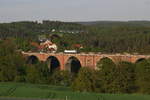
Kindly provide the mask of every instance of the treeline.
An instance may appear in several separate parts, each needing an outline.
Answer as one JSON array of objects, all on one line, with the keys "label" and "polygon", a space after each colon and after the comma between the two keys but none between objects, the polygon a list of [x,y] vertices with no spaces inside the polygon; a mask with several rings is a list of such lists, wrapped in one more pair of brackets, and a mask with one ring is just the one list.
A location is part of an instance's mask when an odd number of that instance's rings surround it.
[{"label": "treeline", "polygon": [[[83,49],[78,50],[81,52],[93,52],[112,53],[133,53],[146,54],[150,54],[150,23],[148,24],[140,23],[140,21],[137,25],[135,21],[135,24],[128,23],[126,24],[120,22],[120,23],[113,24],[113,22],[108,24],[104,22],[106,24],[99,24],[89,25],[85,25],[87,30],[88,30],[88,33],[74,34],[64,34],[62,38],[64,40],[59,39],[55,39],[59,42],[57,43],[63,45],[64,49],[68,48],[72,50],[71,45],[77,43],[77,44],[81,44],[83,45]],[[134,23],[133,21],[132,23]]]},{"label": "treeline", "polygon": [[[71,40],[74,35],[77,35],[76,32],[80,34],[82,32],[87,32],[86,29],[86,27],[82,25],[76,23],[68,22],[50,21],[46,21],[46,20],[41,23],[35,21],[35,22],[24,21],[20,22],[5,23],[1,23],[0,26],[0,40],[12,39],[16,42],[18,49],[25,50],[23,51],[35,50],[35,48],[30,45],[32,41],[33,42],[39,42],[39,36],[44,36],[49,39],[53,40],[53,42],[56,42],[59,47],[60,45],[59,51],[63,51],[66,48],[70,48],[75,41],[73,40]],[[52,38],[51,34],[56,34],[56,38]],[[54,32],[52,31],[55,30]],[[60,38],[57,38],[58,37]],[[69,41],[70,40],[72,41]]]},{"label": "treeline", "polygon": [[[38,42],[38,36],[40,35],[44,35],[48,38],[49,38],[58,45],[58,52],[63,51],[66,49],[76,49],[71,46],[75,44],[80,44],[84,47],[78,51],[82,52],[92,52],[113,53],[135,53],[146,54],[150,54],[150,22],[146,21],[136,22],[137,21],[127,22],[100,22],[80,23],[76,23],[53,21],[43,21],[43,23],[33,22],[29,22],[26,21],[22,22],[4,23],[0,24],[0,40],[4,40],[8,38],[13,38],[16,42],[18,46],[18,48],[23,50],[26,51],[32,50],[32,48],[30,44],[32,42]],[[53,34],[59,35],[57,36],[51,37],[52,33]],[[77,35],[74,31],[81,31]],[[67,31],[72,32],[74,33],[67,33]],[[52,32],[53,29],[55,29],[55,32]],[[59,31],[63,31],[62,33]]]},{"label": "treeline", "polygon": [[101,24],[91,26],[91,28],[90,30],[92,34],[89,34],[90,39],[85,40],[86,44],[92,44],[90,45],[91,47],[89,48],[95,48],[99,49],[96,51],[99,51],[109,53],[123,53],[125,52],[130,53],[134,53],[149,54],[150,46],[150,27],[148,26],[137,25],[127,24],[118,24],[120,23],[113,25],[112,26],[108,24],[105,25]]},{"label": "treeline", "polygon": [[84,26],[79,24],[66,22],[67,23],[56,21],[44,21],[41,23],[36,22],[23,21],[21,22],[4,23],[1,23],[0,26],[0,39],[4,39],[9,37],[20,38],[28,38],[35,39],[35,41],[38,37],[38,35],[44,34],[48,34],[52,33],[52,30],[55,29],[56,31],[60,30],[64,30],[68,31],[77,30],[79,31],[84,29]]},{"label": "treeline", "polygon": [[40,62],[36,64],[27,64],[26,59],[18,52],[20,51],[16,51],[16,44],[14,44],[11,40],[7,40],[4,42],[0,42],[0,82],[23,82],[41,84],[59,85],[64,86],[71,87],[74,91],[85,92],[109,93],[137,93],[150,94],[150,73],[150,60],[142,60],[138,62],[135,64],[127,62],[120,62],[116,64],[111,60],[107,58],[105,58],[99,61],[97,65],[97,69],[96,70],[88,68],[89,67],[84,66],[80,69],[78,73],[71,73],[68,71],[64,71],[56,70],[52,72],[49,69],[45,63],[41,62]]}]

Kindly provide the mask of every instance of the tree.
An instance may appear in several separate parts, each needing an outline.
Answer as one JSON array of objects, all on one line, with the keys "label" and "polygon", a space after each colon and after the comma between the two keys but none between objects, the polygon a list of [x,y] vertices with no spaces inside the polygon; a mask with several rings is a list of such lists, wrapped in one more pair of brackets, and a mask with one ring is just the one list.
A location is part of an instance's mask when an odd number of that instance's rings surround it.
[{"label": "tree", "polygon": [[68,71],[64,71],[56,70],[55,71],[49,78],[49,80],[50,84],[57,85],[66,86],[70,86],[72,81],[74,77],[75,76]]},{"label": "tree", "polygon": [[48,79],[51,74],[48,67],[46,63],[42,62],[39,62],[35,65],[34,65],[37,69],[39,71],[40,77],[40,81],[41,79],[40,83],[48,83]]},{"label": "tree", "polygon": [[149,75],[150,71],[150,60],[144,60],[140,61],[140,62],[136,64],[136,81],[138,88],[138,92],[141,93],[145,93],[150,94],[150,83],[149,85],[150,81],[150,73]]},{"label": "tree", "polygon": [[25,65],[25,60],[21,55],[20,53],[15,51],[15,49],[16,45],[12,43],[14,42],[11,40],[7,40],[3,42],[0,45],[0,81],[14,81],[16,78],[17,77],[22,75],[22,77],[25,73],[24,67]]},{"label": "tree", "polygon": [[26,78],[27,82],[34,83],[40,83],[41,82],[41,78],[40,71],[34,66],[28,66],[27,70],[27,74]]},{"label": "tree", "polygon": [[87,67],[82,67],[84,68],[81,68],[77,76],[77,77],[72,84],[72,86],[71,86],[73,90],[83,92],[99,92],[99,91],[101,87],[99,78],[96,71]]},{"label": "tree", "polygon": [[113,93],[117,90],[116,89],[112,83],[113,83],[116,78],[117,74],[116,73],[117,69],[116,71],[116,66],[111,59],[107,58],[104,58],[102,59],[98,62],[97,67],[99,71],[99,77],[101,80],[101,82],[102,86],[100,87],[102,87],[101,90],[102,93]]},{"label": "tree", "polygon": [[115,89],[115,93],[134,93],[136,89],[135,84],[135,65],[131,63],[127,62],[126,62],[122,61],[124,62],[119,62],[119,64],[117,64],[116,71],[116,77],[112,84],[113,84],[116,90]]},{"label": "tree", "polygon": [[31,64],[27,66],[26,71],[26,75],[27,73],[26,78],[27,82],[34,83],[47,84],[48,82],[48,78],[50,74],[49,69],[46,63],[42,62],[38,62],[35,64]]}]

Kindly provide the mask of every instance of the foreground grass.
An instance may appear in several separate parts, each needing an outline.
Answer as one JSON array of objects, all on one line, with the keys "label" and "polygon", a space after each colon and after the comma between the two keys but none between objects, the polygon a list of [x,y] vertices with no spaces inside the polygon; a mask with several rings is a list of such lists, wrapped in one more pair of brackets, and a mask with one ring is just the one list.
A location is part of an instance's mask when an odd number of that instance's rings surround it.
[{"label": "foreground grass", "polygon": [[19,97],[26,98],[37,98],[50,99],[54,99],[65,100],[67,96],[67,100],[150,100],[150,95],[142,95],[134,94],[130,95],[126,94],[106,94],[90,93],[86,93],[72,92],[69,88],[56,86],[42,85],[27,84],[21,83],[0,83],[0,97],[16,97],[21,98]]}]

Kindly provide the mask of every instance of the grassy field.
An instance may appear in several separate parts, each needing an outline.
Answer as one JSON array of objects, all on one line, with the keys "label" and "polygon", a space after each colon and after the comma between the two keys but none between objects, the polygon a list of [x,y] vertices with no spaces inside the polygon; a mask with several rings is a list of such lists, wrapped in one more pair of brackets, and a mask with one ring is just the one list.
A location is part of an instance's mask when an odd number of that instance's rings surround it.
[{"label": "grassy field", "polygon": [[66,100],[66,96],[67,98],[67,100],[150,100],[150,95],[142,95],[134,94],[130,95],[126,94],[104,94],[90,93],[86,93],[72,92],[69,88],[56,86],[42,85],[27,84],[19,83],[0,83],[0,97],[14,97],[21,98],[19,97],[26,98],[36,98],[53,99],[62,100]]}]

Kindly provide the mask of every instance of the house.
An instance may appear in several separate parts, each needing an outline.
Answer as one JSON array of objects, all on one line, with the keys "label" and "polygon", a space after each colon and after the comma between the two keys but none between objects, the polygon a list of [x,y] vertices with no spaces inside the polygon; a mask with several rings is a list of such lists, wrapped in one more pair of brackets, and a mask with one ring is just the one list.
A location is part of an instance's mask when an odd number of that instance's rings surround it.
[{"label": "house", "polygon": [[57,50],[57,45],[56,44],[51,42],[50,40],[45,40],[47,41],[42,42],[39,44],[35,42],[33,42],[30,44],[38,49],[38,51],[43,52],[55,53]]},{"label": "house", "polygon": [[57,45],[56,44],[51,42],[50,40],[46,40],[45,42],[41,43],[40,42],[40,47],[42,48],[39,48],[43,51],[50,52],[51,53],[55,53],[57,50]]}]

